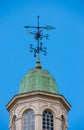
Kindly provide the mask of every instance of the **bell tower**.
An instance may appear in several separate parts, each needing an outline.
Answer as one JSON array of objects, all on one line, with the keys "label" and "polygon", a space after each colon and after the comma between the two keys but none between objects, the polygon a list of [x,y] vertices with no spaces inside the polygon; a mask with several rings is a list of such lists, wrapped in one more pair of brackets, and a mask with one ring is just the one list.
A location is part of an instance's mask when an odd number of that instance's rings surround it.
[{"label": "bell tower", "polygon": [[48,30],[53,29],[55,28],[53,27],[48,25],[44,27],[40,27],[39,24],[39,15],[37,18],[37,26],[25,26],[25,28],[32,28],[37,30],[33,32],[31,31],[30,33],[35,37],[33,38],[37,41],[37,45],[35,49],[31,43],[30,48],[31,52],[34,52],[34,56],[37,58],[35,68],[31,70],[25,75],[20,84],[19,91],[19,93],[12,98],[7,105],[7,110],[9,111],[10,115],[10,119],[9,130],[67,130],[68,128],[68,124],[67,120],[68,116],[68,111],[69,111],[71,107],[67,100],[63,97],[65,96],[59,94],[58,91],[58,87],[55,80],[51,74],[46,70],[43,69],[41,64],[40,61],[40,52],[44,52],[43,53],[45,56],[46,54],[47,47],[43,47],[42,39],[44,38],[48,39],[48,35],[44,35],[43,32],[44,29]]}]

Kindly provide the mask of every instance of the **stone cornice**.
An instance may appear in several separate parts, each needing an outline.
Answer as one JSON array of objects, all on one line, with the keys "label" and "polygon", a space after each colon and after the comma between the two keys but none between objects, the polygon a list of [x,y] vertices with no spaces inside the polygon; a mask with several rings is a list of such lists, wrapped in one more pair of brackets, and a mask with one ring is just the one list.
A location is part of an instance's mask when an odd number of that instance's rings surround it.
[{"label": "stone cornice", "polygon": [[70,110],[71,106],[68,101],[67,101],[63,95],[55,94],[41,91],[35,91],[37,92],[32,92],[21,94],[15,95],[9,102],[6,106],[7,110],[10,111],[10,110],[14,105],[15,104],[19,101],[29,98],[30,99],[31,98],[33,98],[36,97],[34,98],[38,97],[42,99],[48,98],[46,99],[52,99],[60,102],[65,106],[68,111]]}]

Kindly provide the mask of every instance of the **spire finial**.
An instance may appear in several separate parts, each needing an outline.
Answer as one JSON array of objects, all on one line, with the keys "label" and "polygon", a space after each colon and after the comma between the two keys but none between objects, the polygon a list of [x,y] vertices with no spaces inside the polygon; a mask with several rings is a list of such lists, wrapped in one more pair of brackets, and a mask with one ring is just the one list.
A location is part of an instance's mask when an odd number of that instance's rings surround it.
[{"label": "spire finial", "polygon": [[[36,68],[40,68],[41,68],[40,59],[40,52],[43,52],[44,55],[48,54],[47,53],[47,48],[45,47],[43,47],[42,39],[45,38],[48,40],[48,35],[46,34],[45,36],[43,33],[43,29],[49,30],[54,29],[55,29],[55,28],[49,25],[48,25],[44,27],[39,26],[39,16],[37,16],[37,26],[25,26],[26,29],[30,28],[34,28],[37,30],[35,31],[31,32],[33,31],[29,32],[29,33],[34,35],[34,38],[37,42],[37,46],[35,47],[33,47],[33,44],[30,44],[30,51],[33,52],[34,52],[34,57],[37,57],[36,64]],[[40,67],[38,67],[38,66],[39,66]]]}]

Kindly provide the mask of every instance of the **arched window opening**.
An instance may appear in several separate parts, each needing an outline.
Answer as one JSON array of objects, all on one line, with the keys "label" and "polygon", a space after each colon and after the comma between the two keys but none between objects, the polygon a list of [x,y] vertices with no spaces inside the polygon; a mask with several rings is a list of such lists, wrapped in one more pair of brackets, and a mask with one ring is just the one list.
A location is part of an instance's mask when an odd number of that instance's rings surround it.
[{"label": "arched window opening", "polygon": [[66,130],[65,119],[63,115],[61,116],[62,122],[62,130]]},{"label": "arched window opening", "polygon": [[45,110],[43,113],[42,118],[42,122],[43,130],[54,130],[54,117],[51,111],[49,110]]},{"label": "arched window opening", "polygon": [[12,130],[16,130],[16,116],[14,116],[12,124]]},{"label": "arched window opening", "polygon": [[34,111],[33,110],[29,110],[25,112],[24,111],[23,118],[23,130],[34,130]]}]

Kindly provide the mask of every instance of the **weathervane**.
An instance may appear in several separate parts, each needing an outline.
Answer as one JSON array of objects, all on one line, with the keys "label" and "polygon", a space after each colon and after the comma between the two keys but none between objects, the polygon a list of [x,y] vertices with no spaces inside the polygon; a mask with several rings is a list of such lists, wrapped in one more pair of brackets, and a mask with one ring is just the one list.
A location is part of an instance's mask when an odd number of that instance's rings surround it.
[{"label": "weathervane", "polygon": [[48,25],[44,27],[39,26],[39,16],[37,16],[37,26],[25,26],[26,29],[30,28],[34,28],[37,30],[33,32],[31,32],[29,33],[34,35],[34,38],[37,42],[37,47],[36,48],[32,46],[34,45],[32,43],[30,46],[30,51],[33,52],[34,52],[34,57],[38,56],[37,57],[37,60],[39,60],[39,56],[40,52],[43,52],[44,56],[45,54],[46,56],[47,52],[46,53],[47,49],[45,46],[43,49],[43,45],[42,40],[44,38],[48,40],[48,35],[46,34],[45,36],[43,33],[43,29],[49,30],[54,29],[55,29],[55,28],[49,25]]}]

